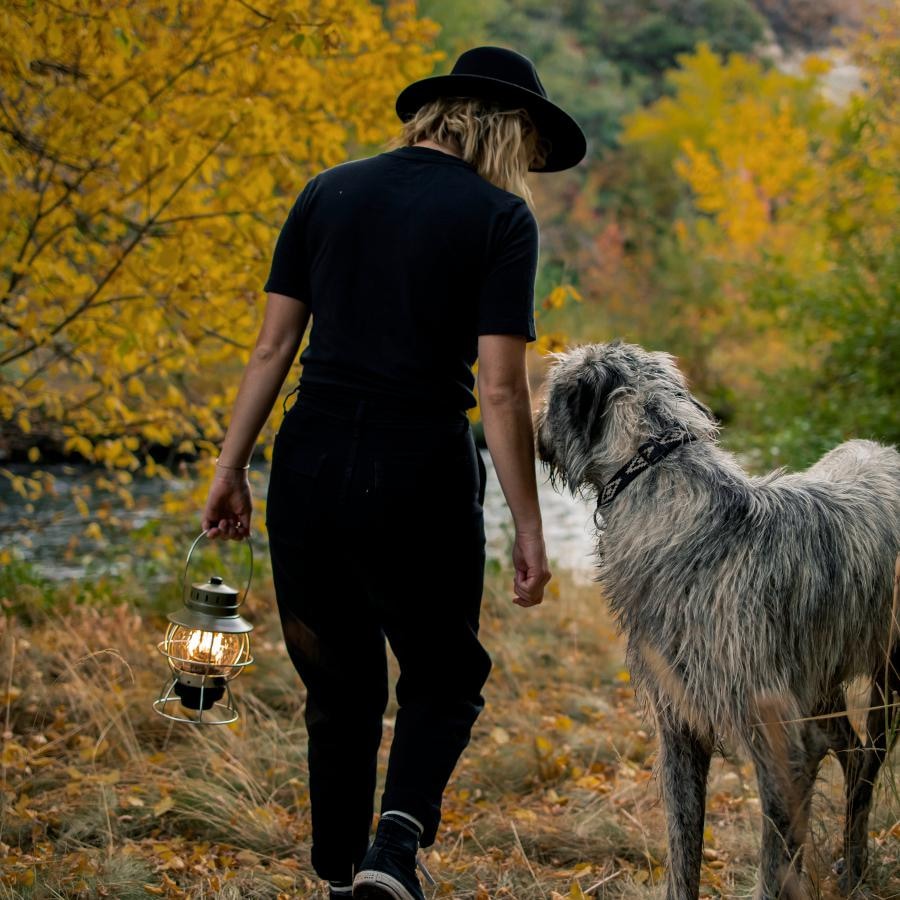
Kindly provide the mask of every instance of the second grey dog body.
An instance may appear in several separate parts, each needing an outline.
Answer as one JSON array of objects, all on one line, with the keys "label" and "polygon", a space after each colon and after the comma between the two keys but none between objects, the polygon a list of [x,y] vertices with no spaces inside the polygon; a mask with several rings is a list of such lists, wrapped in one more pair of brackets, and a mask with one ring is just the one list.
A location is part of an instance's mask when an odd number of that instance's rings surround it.
[{"label": "second grey dog body", "polygon": [[[893,737],[889,711],[900,690],[900,642],[892,614],[894,562],[900,550],[900,453],[870,441],[847,441],[803,473],[750,478],[730,455],[715,444],[717,427],[707,409],[693,399],[671,356],[619,343],[581,347],[560,356],[549,377],[547,404],[538,419],[538,454],[572,490],[589,485],[600,491],[646,439],[674,430],[694,438],[643,472],[604,508],[598,548],[599,580],[628,641],[628,661],[635,684],[656,718],[661,745],[660,776],[667,809],[669,840],[668,900],[688,900],[698,895],[707,772],[713,747],[720,739],[742,748],[756,763],[764,819],[759,897],[795,897],[810,800],[818,765],[829,748],[839,755],[847,783],[843,886],[850,889],[861,879],[866,859],[866,828],[873,783]],[[874,679],[866,743],[861,745],[845,715],[844,682],[860,674]]]}]

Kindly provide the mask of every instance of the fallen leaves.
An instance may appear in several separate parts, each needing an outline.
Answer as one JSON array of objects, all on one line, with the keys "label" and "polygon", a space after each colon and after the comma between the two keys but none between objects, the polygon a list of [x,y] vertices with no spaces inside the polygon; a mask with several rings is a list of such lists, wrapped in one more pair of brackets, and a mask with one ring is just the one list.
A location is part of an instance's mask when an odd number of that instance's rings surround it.
[{"label": "fallen leaves", "polygon": [[160,817],[174,808],[174,799],[169,795],[164,795],[152,808],[153,816]]},{"label": "fallen leaves", "polygon": [[[320,886],[309,864],[309,800],[303,732],[294,692],[296,679],[273,637],[279,628],[274,617],[260,622],[261,641],[271,641],[248,688],[246,714],[235,730],[206,731],[172,728],[148,709],[159,675],[141,662],[153,654],[146,628],[113,610],[82,613],[17,634],[16,683],[22,687],[10,700],[10,724],[0,749],[5,766],[0,795],[4,817],[0,839],[0,890],[42,891],[81,900],[120,896],[120,882],[166,900],[192,900],[227,895],[293,900],[316,897]],[[486,689],[487,705],[444,798],[442,829],[425,862],[439,881],[433,896],[458,900],[571,900],[646,895],[664,879],[665,818],[652,777],[655,743],[635,707],[631,684],[621,679],[621,652],[591,593],[566,587],[545,620],[522,626],[512,635],[502,615],[504,593],[486,601],[481,633],[495,658],[495,674]],[[705,897],[736,897],[751,880],[756,857],[740,844],[747,832],[756,833],[758,817],[752,767],[715,761],[711,778],[702,877]],[[872,836],[873,856],[887,873],[900,870],[900,816],[888,797]],[[93,660],[88,672],[66,663],[86,656],[86,645],[112,646],[113,636],[135,674],[108,686],[126,670],[113,660]],[[562,621],[578,623],[578,647],[555,640]],[[37,706],[32,688],[52,668],[54,682],[44,684]],[[830,817],[840,818],[840,781],[837,777]],[[278,697],[282,707],[262,702],[261,696]]]},{"label": "fallen leaves", "polygon": [[491,730],[491,738],[497,745],[502,746],[510,742],[510,735],[506,730],[500,727],[496,727]]}]

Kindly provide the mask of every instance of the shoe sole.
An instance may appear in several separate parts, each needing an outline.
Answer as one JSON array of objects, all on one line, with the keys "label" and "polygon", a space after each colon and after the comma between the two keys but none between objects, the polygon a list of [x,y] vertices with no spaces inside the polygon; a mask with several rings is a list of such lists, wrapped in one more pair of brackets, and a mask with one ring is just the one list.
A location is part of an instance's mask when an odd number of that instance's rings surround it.
[{"label": "shoe sole", "polygon": [[353,882],[353,900],[407,900],[419,900],[401,882],[389,874],[373,870],[359,872]]}]

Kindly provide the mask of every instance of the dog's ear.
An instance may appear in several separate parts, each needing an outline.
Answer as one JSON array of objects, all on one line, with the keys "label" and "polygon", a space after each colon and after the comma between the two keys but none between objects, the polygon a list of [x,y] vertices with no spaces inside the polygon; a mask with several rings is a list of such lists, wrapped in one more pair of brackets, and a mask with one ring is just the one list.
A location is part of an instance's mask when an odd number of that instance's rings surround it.
[{"label": "dog's ear", "polygon": [[578,432],[588,429],[590,419],[593,413],[594,399],[594,387],[590,375],[586,372],[582,372],[575,381],[567,399],[572,422]]},{"label": "dog's ear", "polygon": [[613,371],[604,366],[593,364],[584,367],[578,376],[568,399],[573,424],[578,432],[584,435],[588,446],[594,443],[601,433],[603,421],[611,394],[622,384],[621,378]]}]

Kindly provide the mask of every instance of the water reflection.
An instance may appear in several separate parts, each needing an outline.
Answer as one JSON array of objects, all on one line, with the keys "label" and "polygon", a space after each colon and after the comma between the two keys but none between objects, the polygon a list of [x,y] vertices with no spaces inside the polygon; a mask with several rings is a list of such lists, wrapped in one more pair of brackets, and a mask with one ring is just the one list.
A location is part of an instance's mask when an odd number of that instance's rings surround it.
[{"label": "water reflection", "polygon": [[[594,546],[592,517],[594,510],[593,504],[566,494],[557,493],[546,481],[546,476],[542,468],[538,466],[538,485],[548,556],[553,567],[570,570],[578,580],[590,580],[593,573],[593,556]],[[485,503],[485,521],[489,557],[505,557],[509,555],[513,533],[512,521],[488,452],[483,452],[488,475]]]}]

